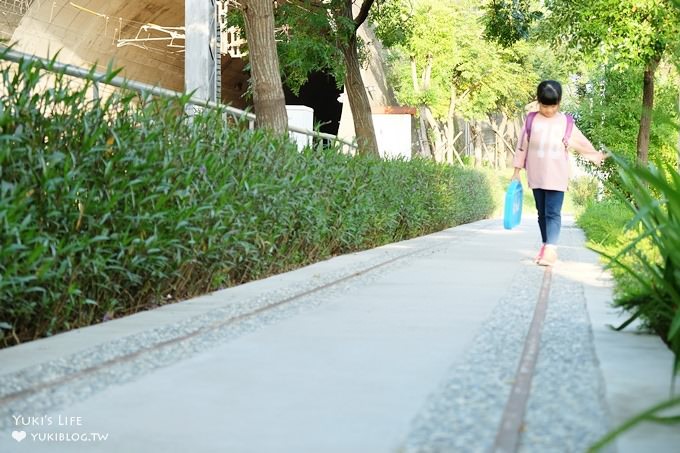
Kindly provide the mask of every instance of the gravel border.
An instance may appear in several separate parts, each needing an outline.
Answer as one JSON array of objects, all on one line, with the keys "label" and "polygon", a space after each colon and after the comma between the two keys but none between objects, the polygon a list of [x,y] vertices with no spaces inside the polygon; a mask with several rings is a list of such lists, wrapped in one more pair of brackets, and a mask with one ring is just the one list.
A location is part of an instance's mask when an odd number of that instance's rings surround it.
[{"label": "gravel border", "polygon": [[[583,285],[554,272],[547,315],[541,341],[541,346],[525,418],[525,430],[522,437],[519,451],[525,453],[541,453],[558,449],[562,452],[583,452],[610,430],[611,426],[604,381],[596,354],[591,324],[587,309]],[[560,248],[560,258],[565,261],[580,261],[580,249],[570,246],[577,243],[573,228],[563,228],[563,242],[569,245]]]},{"label": "gravel border", "polygon": [[[526,266],[518,272],[506,296],[500,300],[488,320],[483,324],[462,361],[453,365],[443,383],[431,394],[422,410],[414,419],[400,452],[487,452],[492,450],[504,408],[507,402],[534,310],[544,269],[527,260]],[[605,398],[604,381],[595,352],[593,335],[582,284],[553,272],[546,318],[541,337],[540,350],[525,416],[525,429],[520,440],[519,451],[525,453],[566,452],[583,452],[610,429],[610,418]],[[565,262],[576,259],[579,249],[572,246],[577,242],[570,228],[564,228],[560,257]]]},{"label": "gravel border", "polygon": [[431,394],[422,410],[413,420],[410,430],[399,452],[476,452],[489,451],[493,445],[500,421],[515,377],[517,366],[532,317],[539,288],[535,285],[542,278],[543,270],[532,263],[527,263],[514,276],[513,283],[506,294],[498,303],[487,320],[483,324],[460,363],[454,364],[438,389]]}]

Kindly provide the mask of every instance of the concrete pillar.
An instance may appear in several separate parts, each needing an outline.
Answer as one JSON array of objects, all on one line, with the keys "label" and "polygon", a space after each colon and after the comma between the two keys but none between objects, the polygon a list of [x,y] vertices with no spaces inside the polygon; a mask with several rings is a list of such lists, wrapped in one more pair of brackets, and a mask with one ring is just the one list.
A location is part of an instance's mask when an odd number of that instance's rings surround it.
[{"label": "concrete pillar", "polygon": [[187,92],[194,91],[194,97],[213,101],[218,100],[218,66],[220,55],[217,43],[217,13],[216,0],[185,0],[185,88]]}]

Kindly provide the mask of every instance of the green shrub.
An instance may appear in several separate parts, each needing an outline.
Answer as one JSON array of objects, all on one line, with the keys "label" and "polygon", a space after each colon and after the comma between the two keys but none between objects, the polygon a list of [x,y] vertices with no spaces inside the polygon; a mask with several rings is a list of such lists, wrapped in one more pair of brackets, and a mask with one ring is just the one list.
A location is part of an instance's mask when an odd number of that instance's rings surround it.
[{"label": "green shrub", "polygon": [[[588,203],[577,219],[577,223],[585,232],[588,239],[588,247],[604,256],[611,257],[616,256],[634,239],[637,229],[630,225],[634,217],[624,203],[616,199],[609,198],[599,202]],[[631,301],[643,300],[650,298],[647,289],[643,286],[621,266],[608,260],[608,265],[616,282],[614,290],[615,300],[615,305],[625,308]],[[630,254],[621,260],[626,267],[638,269],[642,272],[640,263],[635,255]],[[648,243],[640,243],[637,247],[641,253],[653,254]],[[657,330],[650,319],[642,319],[644,325],[651,330]]]},{"label": "green shrub", "polygon": [[0,322],[1,344],[7,345],[102,321],[103,317],[123,315],[308,264],[338,254],[368,248],[487,217],[494,211],[494,201],[488,177],[476,171],[433,163],[429,160],[389,161],[343,155],[336,149],[306,149],[300,153],[287,138],[226,124],[223,111],[206,111],[189,121],[183,113],[186,99],[141,99],[126,91],[96,102],[86,96],[91,84],[76,89],[62,74],[49,78],[49,89],[41,88],[48,79],[36,64],[25,62],[0,68],[5,96],[0,101]]},{"label": "green shrub", "polygon": [[571,181],[569,185],[569,195],[576,206],[580,208],[584,208],[590,203],[596,200],[598,193],[598,180],[591,176],[582,176]]},{"label": "green shrub", "polygon": [[591,204],[579,219],[579,225],[584,228],[594,248],[608,260],[617,280],[617,304],[633,313],[631,320],[639,317],[665,340],[676,357],[674,370],[680,371],[680,174],[669,165],[642,167],[633,165],[621,158],[613,156],[619,168],[619,180],[623,190],[619,192],[617,200],[605,203]]},{"label": "green shrub", "polygon": [[623,236],[625,235],[626,225],[632,220],[633,216],[627,209],[625,205],[617,200],[606,199],[601,202],[592,202],[585,205],[586,209],[580,214],[577,220],[578,225],[584,230],[591,244],[605,250],[616,250],[620,248],[623,243]]},{"label": "green shrub", "polygon": [[[617,329],[621,329],[638,318],[662,338],[674,354],[673,378],[680,372],[680,175],[674,166],[668,165],[644,167],[629,163],[621,157],[613,156],[618,172],[616,184],[609,183],[617,197],[616,201],[589,205],[578,221],[590,239],[592,247],[607,259],[617,282],[617,305],[629,311],[632,316]],[[589,451],[599,451],[618,436],[641,422],[680,423],[680,417],[667,415],[667,409],[680,406],[680,399],[671,388],[671,399],[660,402],[628,420],[598,441]]]},{"label": "green shrub", "polygon": [[[629,301],[625,307],[633,312],[634,317],[640,316],[650,320],[657,331],[669,345],[675,356],[674,373],[680,372],[680,175],[675,167],[668,165],[643,167],[627,163],[624,159],[614,157],[620,168],[620,178],[626,194],[620,193],[619,198],[635,217],[631,223],[637,230],[629,245],[612,258],[613,262],[623,267],[630,276],[636,279],[649,295],[645,299]],[[623,260],[630,255],[636,258],[640,266],[636,268],[626,266]]]}]

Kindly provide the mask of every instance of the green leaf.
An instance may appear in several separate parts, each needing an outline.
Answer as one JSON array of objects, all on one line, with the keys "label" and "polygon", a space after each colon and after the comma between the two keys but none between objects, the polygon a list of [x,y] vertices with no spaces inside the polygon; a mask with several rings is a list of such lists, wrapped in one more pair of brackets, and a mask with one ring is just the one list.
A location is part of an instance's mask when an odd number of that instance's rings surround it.
[{"label": "green leaf", "polygon": [[642,422],[647,421],[653,421],[658,419],[660,412],[680,405],[680,396],[678,396],[657,404],[653,406],[641,413],[627,420],[615,429],[604,436],[591,446],[588,451],[593,453],[601,451],[605,447],[613,441],[620,435],[626,432]]}]

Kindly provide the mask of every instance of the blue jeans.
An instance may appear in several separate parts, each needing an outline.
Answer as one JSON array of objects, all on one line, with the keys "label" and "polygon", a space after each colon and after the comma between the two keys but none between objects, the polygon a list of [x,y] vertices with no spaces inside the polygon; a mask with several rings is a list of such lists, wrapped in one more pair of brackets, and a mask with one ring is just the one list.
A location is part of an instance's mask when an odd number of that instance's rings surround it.
[{"label": "blue jeans", "polygon": [[538,214],[538,222],[541,234],[543,244],[556,245],[559,238],[561,226],[561,211],[564,198],[564,192],[551,190],[537,189],[533,189],[534,197]]}]

